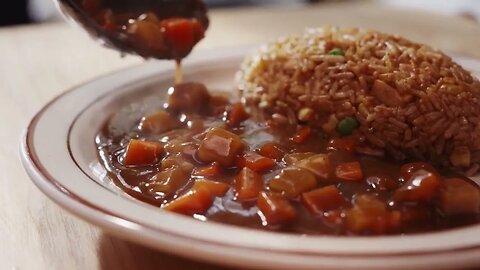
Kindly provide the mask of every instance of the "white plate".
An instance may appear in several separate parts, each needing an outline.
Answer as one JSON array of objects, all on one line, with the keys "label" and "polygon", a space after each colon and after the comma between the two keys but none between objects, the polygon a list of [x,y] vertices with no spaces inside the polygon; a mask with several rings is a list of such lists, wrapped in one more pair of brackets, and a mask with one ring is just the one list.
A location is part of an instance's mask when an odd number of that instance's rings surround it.
[{"label": "white plate", "polygon": [[[109,182],[97,160],[94,138],[97,131],[112,113],[132,102],[134,96],[136,100],[155,94],[163,96],[172,79],[173,70],[167,68],[163,62],[149,62],[144,64],[102,77],[74,88],[58,97],[48,104],[32,119],[21,142],[21,155],[25,169],[36,185],[50,198],[65,209],[115,235],[174,254],[220,264],[262,268],[287,269],[438,269],[480,266],[480,225],[445,231],[407,236],[359,237],[306,236],[259,231],[210,222],[203,222],[187,217],[164,211],[133,199],[123,194]],[[248,48],[202,52],[188,58],[185,65],[186,79],[204,82],[211,89],[221,89],[229,91],[233,89],[233,76]],[[457,60],[467,68],[480,74],[480,61],[464,56],[457,56]]]}]

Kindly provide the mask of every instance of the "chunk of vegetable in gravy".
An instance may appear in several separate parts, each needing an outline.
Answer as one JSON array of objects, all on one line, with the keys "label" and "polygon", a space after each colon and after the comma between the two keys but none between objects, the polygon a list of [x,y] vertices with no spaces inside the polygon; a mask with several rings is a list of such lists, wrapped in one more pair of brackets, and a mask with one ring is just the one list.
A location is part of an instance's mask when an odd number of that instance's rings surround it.
[{"label": "chunk of vegetable in gravy", "polygon": [[172,116],[168,113],[164,111],[160,111],[156,113],[145,117],[144,117],[140,123],[139,128],[141,130],[148,133],[154,133],[158,134],[178,128],[182,126],[182,123],[176,118]]},{"label": "chunk of vegetable in gravy", "polygon": [[205,186],[201,186],[194,188],[189,191],[185,194],[178,198],[163,206],[163,209],[182,214],[187,215],[200,214],[206,212],[211,206],[213,202],[214,197],[209,189]]},{"label": "chunk of vegetable in gravy", "polygon": [[428,167],[408,168],[408,163],[403,170],[404,171],[403,175],[405,180],[405,184],[398,189],[394,194],[394,200],[399,201],[428,201],[434,198],[439,193],[442,183],[440,178],[436,171]]},{"label": "chunk of vegetable in gravy", "polygon": [[335,185],[330,185],[325,187],[319,188],[302,194],[302,201],[305,207],[314,214],[322,214],[328,211],[344,207],[348,204],[347,200],[343,197]]},{"label": "chunk of vegetable in gravy", "polygon": [[200,160],[204,162],[216,162],[220,163],[223,167],[229,167],[234,165],[237,158],[243,152],[244,146],[243,142],[239,136],[224,129],[220,128],[212,128],[207,132],[206,136],[201,143],[198,149],[197,155]]},{"label": "chunk of vegetable in gravy", "polygon": [[270,158],[274,160],[280,160],[284,157],[285,153],[279,145],[275,143],[266,143],[261,146],[259,153],[264,156]]},{"label": "chunk of vegetable in gravy", "polygon": [[258,195],[263,189],[263,182],[262,178],[259,174],[247,167],[244,167],[240,172],[235,178],[235,184],[234,182],[235,192],[235,199],[241,202],[257,199]]},{"label": "chunk of vegetable in gravy", "polygon": [[169,111],[177,112],[190,113],[202,113],[202,111],[207,110],[209,101],[211,97],[205,86],[203,84],[195,83],[182,83],[176,85],[168,90],[168,95],[167,102]]},{"label": "chunk of vegetable in gravy", "polygon": [[290,222],[294,220],[297,214],[295,209],[287,199],[280,194],[276,193],[268,192],[261,192],[257,200],[257,206],[259,210],[259,214],[261,215],[264,225],[277,225],[286,223]]},{"label": "chunk of vegetable in gravy", "polygon": [[295,166],[298,167],[308,170],[314,174],[317,178],[318,179],[323,180],[327,180],[332,171],[332,170],[328,155],[324,154],[318,154],[313,156],[306,158],[294,163]]},{"label": "chunk of vegetable in gravy", "polygon": [[196,43],[204,37],[204,31],[203,27],[198,20],[194,19],[180,18],[173,18],[169,19],[163,20],[159,23],[162,27],[165,34],[165,41],[173,51],[173,55],[175,55],[178,59],[189,53],[195,43]]},{"label": "chunk of vegetable in gravy", "polygon": [[338,165],[335,170],[335,174],[338,178],[349,181],[361,181],[363,178],[363,174],[361,166],[359,162],[347,162]]},{"label": "chunk of vegetable in gravy", "polygon": [[450,178],[443,180],[444,187],[440,194],[440,204],[442,212],[447,215],[452,215],[470,213],[480,213],[480,191],[471,183],[467,182],[467,180],[459,178]]},{"label": "chunk of vegetable in gravy", "polygon": [[230,186],[229,185],[225,183],[208,180],[202,179],[196,179],[194,185],[194,189],[204,188],[208,189],[213,196],[220,197],[225,195],[225,194],[228,190]]},{"label": "chunk of vegetable in gravy", "polygon": [[242,122],[248,119],[249,115],[241,103],[235,103],[231,108],[227,114],[228,121],[226,122],[231,126],[237,126]]},{"label": "chunk of vegetable in gravy", "polygon": [[[114,183],[134,197],[167,210],[208,221],[221,222],[258,229],[301,234],[340,235],[377,235],[410,234],[442,230],[480,223],[480,187],[466,177],[422,161],[414,161],[404,164],[391,160],[376,149],[370,149],[355,132],[338,138],[336,133],[326,133],[323,123],[315,123],[316,118],[305,122],[313,125],[264,122],[254,110],[236,101],[231,103],[223,96],[209,93],[203,85],[196,83],[186,83],[174,87],[169,94],[166,109],[132,120],[126,119],[119,128],[112,122],[105,125],[96,138],[100,158]],[[132,130],[125,130],[125,126],[131,126]]]},{"label": "chunk of vegetable in gravy", "polygon": [[180,167],[172,167],[158,173],[151,178],[152,183],[148,184],[152,192],[159,193],[168,194],[166,195],[173,194],[177,190],[187,184],[190,177],[190,172]]},{"label": "chunk of vegetable in gravy", "polygon": [[284,169],[276,176],[269,182],[270,189],[279,192],[283,192],[288,198],[292,199],[298,197],[302,193],[308,191],[316,187],[317,182],[313,173],[306,169],[291,166]]},{"label": "chunk of vegetable in gravy", "polygon": [[203,167],[196,169],[193,175],[196,176],[209,177],[213,177],[220,176],[222,173],[222,169],[219,163],[218,162],[214,162],[209,165],[210,166]]},{"label": "chunk of vegetable in gravy", "polygon": [[243,155],[243,156],[239,158],[237,164],[239,168],[247,167],[252,170],[257,172],[270,170],[276,167],[276,163],[273,159],[267,158],[254,152],[248,152]]},{"label": "chunk of vegetable in gravy", "polygon": [[384,202],[372,195],[359,195],[354,200],[354,207],[346,211],[346,226],[348,231],[358,234],[382,234],[396,229],[400,222],[401,217],[399,212],[389,212]]},{"label": "chunk of vegetable in gravy", "polygon": [[158,162],[164,153],[164,149],[161,143],[155,142],[151,142],[134,139],[131,139],[127,147],[125,155],[123,159],[123,164],[127,166],[136,166],[152,164]]}]

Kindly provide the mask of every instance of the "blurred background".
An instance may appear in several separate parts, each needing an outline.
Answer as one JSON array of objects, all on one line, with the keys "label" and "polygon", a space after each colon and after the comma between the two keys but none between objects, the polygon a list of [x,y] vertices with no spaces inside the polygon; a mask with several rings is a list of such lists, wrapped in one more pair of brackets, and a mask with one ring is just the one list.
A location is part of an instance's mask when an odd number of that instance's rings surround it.
[{"label": "blurred background", "polygon": [[[9,8],[0,9],[0,26],[16,25],[23,24],[40,23],[61,20],[61,17],[56,9],[52,0],[16,0],[9,3]],[[480,21],[480,1],[476,0],[378,0],[369,2],[379,2],[379,4],[384,4],[401,7],[420,9],[452,15],[461,15],[473,20]],[[349,2],[346,0],[205,0],[209,8],[224,7],[233,8],[243,6],[263,5],[292,6],[306,5],[319,2]]]}]

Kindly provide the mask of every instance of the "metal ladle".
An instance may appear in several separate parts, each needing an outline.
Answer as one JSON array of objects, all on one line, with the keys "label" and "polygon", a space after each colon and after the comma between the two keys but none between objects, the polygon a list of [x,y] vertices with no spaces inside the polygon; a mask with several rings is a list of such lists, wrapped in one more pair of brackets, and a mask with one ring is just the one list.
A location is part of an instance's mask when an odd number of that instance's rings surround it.
[{"label": "metal ladle", "polygon": [[[173,17],[179,18],[195,18],[203,25],[204,29],[207,29],[209,22],[205,5],[201,0],[103,0],[102,4],[105,8],[109,8],[116,12],[133,12],[137,13],[152,12],[160,19],[165,19]],[[55,0],[60,10],[67,19],[73,20],[74,23],[79,25],[89,33],[92,38],[100,41],[104,46],[115,49],[123,53],[131,53],[141,55],[143,54],[132,46],[128,39],[128,35],[124,32],[118,31],[114,32],[105,30],[95,19],[90,16],[83,6],[81,0]],[[158,59],[176,59],[172,51],[167,51],[162,54],[151,56]]]}]

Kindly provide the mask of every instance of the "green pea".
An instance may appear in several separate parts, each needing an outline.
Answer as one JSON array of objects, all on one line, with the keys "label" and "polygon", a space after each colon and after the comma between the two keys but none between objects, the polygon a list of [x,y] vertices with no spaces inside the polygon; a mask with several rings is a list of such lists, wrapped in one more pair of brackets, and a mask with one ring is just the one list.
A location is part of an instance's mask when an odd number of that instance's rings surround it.
[{"label": "green pea", "polygon": [[342,135],[349,135],[357,128],[359,124],[357,120],[355,118],[351,117],[347,117],[339,121],[339,122],[337,126],[337,132]]},{"label": "green pea", "polygon": [[328,53],[328,55],[331,55],[344,56],[345,54],[343,50],[339,48],[335,48],[331,50]]}]

